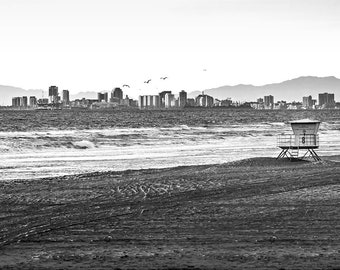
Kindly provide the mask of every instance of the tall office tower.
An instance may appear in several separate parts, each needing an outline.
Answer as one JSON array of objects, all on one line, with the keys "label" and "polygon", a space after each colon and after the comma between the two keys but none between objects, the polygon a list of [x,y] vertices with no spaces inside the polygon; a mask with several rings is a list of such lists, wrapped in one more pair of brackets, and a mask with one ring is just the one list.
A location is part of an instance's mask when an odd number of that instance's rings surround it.
[{"label": "tall office tower", "polygon": [[214,101],[213,97],[210,96],[205,94],[200,94],[202,95],[197,96],[195,101],[197,106],[206,107],[212,107],[214,103]]},{"label": "tall office tower", "polygon": [[160,99],[158,95],[146,95],[148,96],[144,96],[144,99],[145,107],[152,108],[159,108],[160,104]]},{"label": "tall office tower", "polygon": [[305,96],[307,97],[303,97],[303,106],[304,108],[309,109],[313,107],[313,105],[312,96]]},{"label": "tall office tower", "polygon": [[198,95],[195,100],[196,105],[202,107],[212,107],[214,104],[214,98],[210,96],[203,94],[202,95]]},{"label": "tall office tower", "polygon": [[116,98],[121,99],[119,100],[123,99],[123,93],[122,89],[117,87],[118,88],[114,88],[111,93],[111,99]]},{"label": "tall office tower", "polygon": [[28,107],[28,100],[27,96],[23,96],[22,99],[22,101],[21,106],[24,107]]},{"label": "tall office tower", "polygon": [[148,95],[144,97],[146,97],[146,103],[147,107],[151,108],[152,106],[153,108],[153,96],[152,95]]},{"label": "tall office tower", "polygon": [[319,94],[318,105],[321,106],[327,103],[327,95],[329,94],[325,93],[323,94]]},{"label": "tall office tower", "polygon": [[32,107],[36,107],[37,105],[37,98],[34,96],[30,96],[29,101],[29,106]]},{"label": "tall office tower", "polygon": [[108,94],[107,92],[103,93],[104,92],[99,92],[98,95],[98,102],[108,102]]},{"label": "tall office tower", "polygon": [[264,104],[265,108],[271,108],[272,110],[274,103],[274,97],[271,95],[267,96],[264,96]]},{"label": "tall office tower", "polygon": [[21,103],[20,105],[21,99],[20,97],[15,97],[13,98],[12,99],[12,106],[15,107],[20,107]]},{"label": "tall office tower", "polygon": [[154,95],[153,98],[153,107],[155,108],[159,108],[160,106],[160,99],[159,95]]},{"label": "tall office tower", "polygon": [[97,92],[97,100],[98,102],[102,102],[103,98],[103,94],[99,92],[98,94]]},{"label": "tall office tower", "polygon": [[179,93],[179,107],[184,107],[187,103],[187,92],[183,90]]},{"label": "tall office tower", "polygon": [[159,93],[160,101],[160,107],[165,107],[165,95],[167,94],[171,94],[171,91],[161,91],[163,92]]},{"label": "tall office tower", "polygon": [[139,96],[138,105],[139,108],[141,109],[145,107],[144,101],[145,103],[144,98],[144,96]]},{"label": "tall office tower", "polygon": [[104,95],[104,101],[107,102],[108,102],[109,98],[108,97],[108,92],[105,92]]},{"label": "tall office tower", "polygon": [[59,99],[58,88],[57,86],[50,86],[49,89],[49,98],[51,103],[58,103]]},{"label": "tall office tower", "polygon": [[175,103],[175,99],[174,95],[170,93],[166,93],[164,99],[165,102],[164,103],[165,108],[167,108],[174,107]]},{"label": "tall office tower", "polygon": [[319,106],[322,107],[333,107],[335,104],[334,93],[331,94],[327,93],[322,93],[324,94],[319,94]]},{"label": "tall office tower", "polygon": [[204,95],[204,100],[206,108],[207,107],[212,107],[214,104],[214,98],[208,95]]},{"label": "tall office tower", "polygon": [[69,105],[70,101],[69,94],[69,90],[63,90],[63,105]]}]

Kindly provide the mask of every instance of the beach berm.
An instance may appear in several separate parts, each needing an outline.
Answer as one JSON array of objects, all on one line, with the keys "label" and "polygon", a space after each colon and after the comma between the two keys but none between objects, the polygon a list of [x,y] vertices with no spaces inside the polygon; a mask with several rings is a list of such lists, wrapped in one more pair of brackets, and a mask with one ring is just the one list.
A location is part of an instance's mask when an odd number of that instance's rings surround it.
[{"label": "beach berm", "polygon": [[278,160],[271,158],[254,158],[222,164],[114,172],[100,172],[32,180],[0,181],[0,268],[17,269],[247,269],[334,269],[340,266],[340,168],[339,157],[324,158],[322,162]]}]

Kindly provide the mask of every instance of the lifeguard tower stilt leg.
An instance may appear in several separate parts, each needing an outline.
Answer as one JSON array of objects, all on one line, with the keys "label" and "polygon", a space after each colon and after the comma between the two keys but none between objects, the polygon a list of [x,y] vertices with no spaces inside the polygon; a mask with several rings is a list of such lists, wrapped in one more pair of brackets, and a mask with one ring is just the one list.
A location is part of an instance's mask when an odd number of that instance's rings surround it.
[{"label": "lifeguard tower stilt leg", "polygon": [[276,159],[287,157],[289,156],[287,154],[288,150],[289,149],[282,149],[282,150]]}]

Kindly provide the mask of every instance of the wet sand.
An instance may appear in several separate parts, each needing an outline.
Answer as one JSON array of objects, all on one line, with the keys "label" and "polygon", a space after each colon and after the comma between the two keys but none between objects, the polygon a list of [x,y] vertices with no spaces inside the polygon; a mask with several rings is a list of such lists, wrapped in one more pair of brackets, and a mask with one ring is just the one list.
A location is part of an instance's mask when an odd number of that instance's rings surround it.
[{"label": "wet sand", "polygon": [[340,266],[340,157],[329,157],[320,162],[293,162],[268,158],[256,158],[218,165],[180,167],[168,169],[96,173],[37,180],[0,182],[0,268],[17,269],[206,269],[333,269]]}]

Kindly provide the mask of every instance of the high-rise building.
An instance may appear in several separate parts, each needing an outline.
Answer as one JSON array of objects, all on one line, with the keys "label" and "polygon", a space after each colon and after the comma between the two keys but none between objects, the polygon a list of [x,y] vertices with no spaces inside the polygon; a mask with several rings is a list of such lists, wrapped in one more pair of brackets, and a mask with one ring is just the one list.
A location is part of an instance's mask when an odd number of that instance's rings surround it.
[{"label": "high-rise building", "polygon": [[26,107],[24,108],[28,107],[28,100],[27,96],[23,96],[21,99],[20,103],[22,104],[19,104],[23,107]]},{"label": "high-rise building", "polygon": [[34,96],[30,96],[29,101],[29,106],[32,107],[36,107],[37,105],[37,98]]},{"label": "high-rise building", "polygon": [[148,95],[144,97],[146,97],[146,106],[150,108],[151,107],[153,107],[153,96],[152,95]]},{"label": "high-rise building", "polygon": [[69,105],[70,101],[69,94],[69,90],[63,90],[63,105]]},{"label": "high-rise building", "polygon": [[22,105],[20,104],[21,98],[19,97],[13,97],[12,100],[12,107],[19,107]]},{"label": "high-rise building", "polygon": [[267,96],[264,96],[264,103],[265,109],[273,109],[274,103],[274,97],[271,95]]},{"label": "high-rise building", "polygon": [[335,105],[334,93],[330,94],[329,93],[325,93],[321,94],[320,92],[319,97],[319,104],[317,104],[321,107],[325,107],[327,108],[331,107],[334,107]]},{"label": "high-rise building", "polygon": [[303,97],[303,101],[302,104],[303,102],[303,107],[307,109],[309,109],[313,107],[313,103],[312,96],[305,96],[307,97]]},{"label": "high-rise building", "polygon": [[139,96],[139,99],[138,104],[139,108],[159,108],[160,106],[160,97],[157,95],[142,95],[144,96]]},{"label": "high-rise building", "polygon": [[111,93],[111,99],[116,98],[120,99],[119,100],[123,99],[123,93],[122,89],[117,87],[118,88],[114,88]]},{"label": "high-rise building", "polygon": [[49,98],[51,103],[57,103],[59,102],[59,98],[58,87],[56,86],[50,86],[49,89]]},{"label": "high-rise building", "polygon": [[187,103],[187,92],[183,90],[179,93],[179,107],[184,107]]},{"label": "high-rise building", "polygon": [[104,92],[99,92],[98,95],[98,102],[108,102],[108,94],[107,92],[103,93]]},{"label": "high-rise building", "polygon": [[174,95],[170,93],[166,93],[164,99],[164,104],[165,108],[167,108],[174,107],[175,105],[175,97]]},{"label": "high-rise building", "polygon": [[163,91],[159,93],[160,101],[160,107],[164,108],[165,106],[165,95],[167,94],[171,94],[171,91]]},{"label": "high-rise building", "polygon": [[147,106],[150,108],[159,108],[160,106],[160,97],[157,95],[151,95],[147,96]]},{"label": "high-rise building", "polygon": [[159,108],[160,106],[160,99],[159,95],[154,95],[153,98],[153,104],[152,104],[154,108]]},{"label": "high-rise building", "polygon": [[214,98],[210,96],[203,93],[202,94],[196,97],[195,102],[197,106],[204,107],[212,107],[214,103]]},{"label": "high-rise building", "polygon": [[144,96],[139,96],[138,105],[140,109],[144,108],[145,106]]}]

